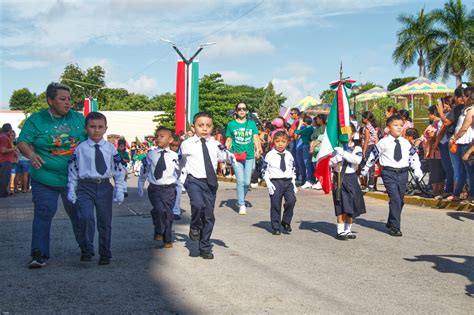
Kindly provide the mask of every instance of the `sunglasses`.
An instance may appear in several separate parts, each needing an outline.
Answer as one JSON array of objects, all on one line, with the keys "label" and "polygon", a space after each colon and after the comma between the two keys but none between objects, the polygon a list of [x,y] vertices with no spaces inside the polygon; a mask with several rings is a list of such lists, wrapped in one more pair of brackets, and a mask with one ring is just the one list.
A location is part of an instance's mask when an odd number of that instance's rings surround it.
[{"label": "sunglasses", "polygon": [[237,111],[247,111],[247,108],[239,107],[238,106]]}]

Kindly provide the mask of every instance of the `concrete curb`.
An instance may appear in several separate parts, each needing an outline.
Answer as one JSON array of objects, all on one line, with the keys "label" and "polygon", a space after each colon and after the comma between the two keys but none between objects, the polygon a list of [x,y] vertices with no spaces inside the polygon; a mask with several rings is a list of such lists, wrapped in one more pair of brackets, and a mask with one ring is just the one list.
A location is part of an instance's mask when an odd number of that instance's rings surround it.
[{"label": "concrete curb", "polygon": [[[428,207],[435,209],[454,210],[459,211],[463,211],[474,212],[474,205],[469,203],[467,204],[463,204],[458,201],[454,202],[449,202],[444,200],[440,200],[432,198],[427,198],[416,196],[405,196],[404,198],[405,204]],[[363,194],[367,197],[388,201],[389,199],[387,193],[379,192],[367,192]],[[236,182],[236,179],[231,177],[218,176],[218,181],[229,182]],[[265,181],[260,181],[259,186],[266,187]]]}]

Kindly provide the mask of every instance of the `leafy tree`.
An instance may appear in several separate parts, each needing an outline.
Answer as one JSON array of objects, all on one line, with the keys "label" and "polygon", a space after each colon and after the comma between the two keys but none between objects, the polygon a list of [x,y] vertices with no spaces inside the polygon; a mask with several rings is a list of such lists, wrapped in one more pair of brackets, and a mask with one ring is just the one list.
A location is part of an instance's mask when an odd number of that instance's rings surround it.
[{"label": "leafy tree", "polygon": [[425,13],[424,9],[421,9],[417,15],[410,15],[402,14],[397,19],[402,25],[402,27],[397,34],[398,39],[396,47],[392,55],[394,62],[401,64],[402,71],[416,62],[419,68],[419,76],[426,76],[426,72],[427,58],[431,51],[436,45],[441,33],[434,27],[436,20],[433,15]]},{"label": "leafy tree", "polygon": [[265,89],[264,88],[265,93],[261,103],[258,107],[257,110],[258,115],[261,120],[271,120],[279,115],[279,111],[280,105],[276,94],[272,82],[270,81]]},{"label": "leafy tree", "polygon": [[176,105],[176,93],[166,93],[154,97],[152,100],[155,104],[158,104],[159,108],[164,111],[164,114],[155,117],[153,121],[157,123],[158,126],[164,126],[173,130],[175,129],[176,115],[175,107]]},{"label": "leafy tree", "polygon": [[10,109],[15,110],[23,110],[26,108],[31,107],[35,98],[35,97],[27,88],[23,88],[14,91],[9,101]]},{"label": "leafy tree", "polygon": [[393,78],[389,84],[388,83],[387,89],[388,91],[392,91],[401,86],[417,78],[418,77],[405,77],[401,78]]},{"label": "leafy tree", "polygon": [[332,102],[337,92],[330,89],[327,90],[324,90],[320,95],[321,102],[324,104],[332,104]]},{"label": "leafy tree", "polygon": [[[68,64],[65,68],[60,78],[60,82],[69,86],[74,89],[71,97],[71,101],[73,105],[79,104],[82,106],[84,98],[91,96],[95,97],[98,96],[98,100],[99,104],[103,104],[104,100],[101,95],[97,95],[99,91],[100,88],[105,87],[105,70],[100,66],[96,66],[83,70],[76,64]],[[79,105],[75,108],[79,109]]]},{"label": "leafy tree", "polygon": [[444,9],[438,9],[433,11],[433,16],[444,28],[440,33],[441,42],[430,52],[430,64],[431,76],[435,78],[441,75],[444,80],[450,75],[455,76],[457,86],[462,83],[462,77],[466,71],[472,75],[474,64],[474,55],[473,51],[474,45],[473,41],[474,31],[474,16],[472,12],[468,15],[466,7],[463,5],[461,0],[450,0],[444,4]]},{"label": "leafy tree", "polygon": [[372,111],[374,115],[379,126],[385,126],[385,112],[388,106],[392,106],[397,107],[397,104],[395,100],[389,97],[384,97],[386,98],[381,98],[376,101],[376,105],[372,108]]}]

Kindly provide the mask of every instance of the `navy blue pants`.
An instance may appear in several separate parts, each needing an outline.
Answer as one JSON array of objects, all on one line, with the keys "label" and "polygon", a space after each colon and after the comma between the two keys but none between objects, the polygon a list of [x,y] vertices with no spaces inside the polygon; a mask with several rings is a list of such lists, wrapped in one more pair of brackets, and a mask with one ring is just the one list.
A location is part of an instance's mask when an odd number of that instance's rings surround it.
[{"label": "navy blue pants", "polygon": [[[271,181],[275,187],[275,191],[273,195],[270,196],[271,205],[270,210],[271,224],[273,230],[281,230],[281,223],[291,224],[294,209],[296,201],[296,197],[294,191],[294,187],[291,179],[271,179]],[[285,198],[283,217],[281,219],[281,209],[283,197]]]},{"label": "navy blue pants", "polygon": [[389,197],[389,214],[387,222],[387,226],[390,227],[391,226],[400,229],[401,223],[401,214],[404,204],[404,197],[408,180],[408,171],[402,172],[397,172],[392,170],[388,170],[384,168],[382,170],[382,177],[385,188]]},{"label": "navy blue pants", "polygon": [[173,208],[176,200],[176,184],[168,185],[158,185],[150,184],[148,188],[148,196],[153,208],[151,214],[154,226],[154,233],[163,235],[163,243],[171,243],[172,241]]},{"label": "navy blue pants", "polygon": [[200,252],[207,253],[211,252],[212,247],[210,240],[214,225],[215,222],[214,211],[216,197],[217,187],[210,186],[204,181],[200,180],[188,175],[184,185],[190,199],[191,209],[191,222],[190,227],[191,229],[200,231],[200,237],[199,248]]},{"label": "navy blue pants", "polygon": [[82,238],[80,245],[83,254],[94,254],[94,246],[93,246],[95,231],[95,225],[94,208],[95,206],[97,221],[97,228],[99,235],[99,256],[112,257],[110,249],[111,239],[112,206],[113,198],[113,187],[108,180],[97,183],[80,180],[77,189],[77,200],[79,211],[78,215],[82,231]]},{"label": "navy blue pants", "polygon": [[6,197],[8,196],[10,180],[11,178],[12,163],[10,162],[3,162],[1,163],[0,164],[0,197]]}]

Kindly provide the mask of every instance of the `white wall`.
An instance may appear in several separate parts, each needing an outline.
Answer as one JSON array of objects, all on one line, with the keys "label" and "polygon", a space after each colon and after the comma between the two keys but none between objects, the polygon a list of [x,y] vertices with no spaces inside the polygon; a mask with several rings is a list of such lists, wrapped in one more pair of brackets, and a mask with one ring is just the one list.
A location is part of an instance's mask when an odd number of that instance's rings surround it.
[{"label": "white wall", "polygon": [[[108,127],[107,134],[116,134],[126,137],[124,138],[129,142],[133,141],[137,136],[141,141],[144,136],[153,134],[156,128],[156,124],[153,120],[155,116],[165,113],[161,111],[103,111],[102,113],[107,117]],[[20,111],[0,110],[0,127],[5,123],[10,123],[18,135],[21,130],[17,127],[26,116]]]}]

